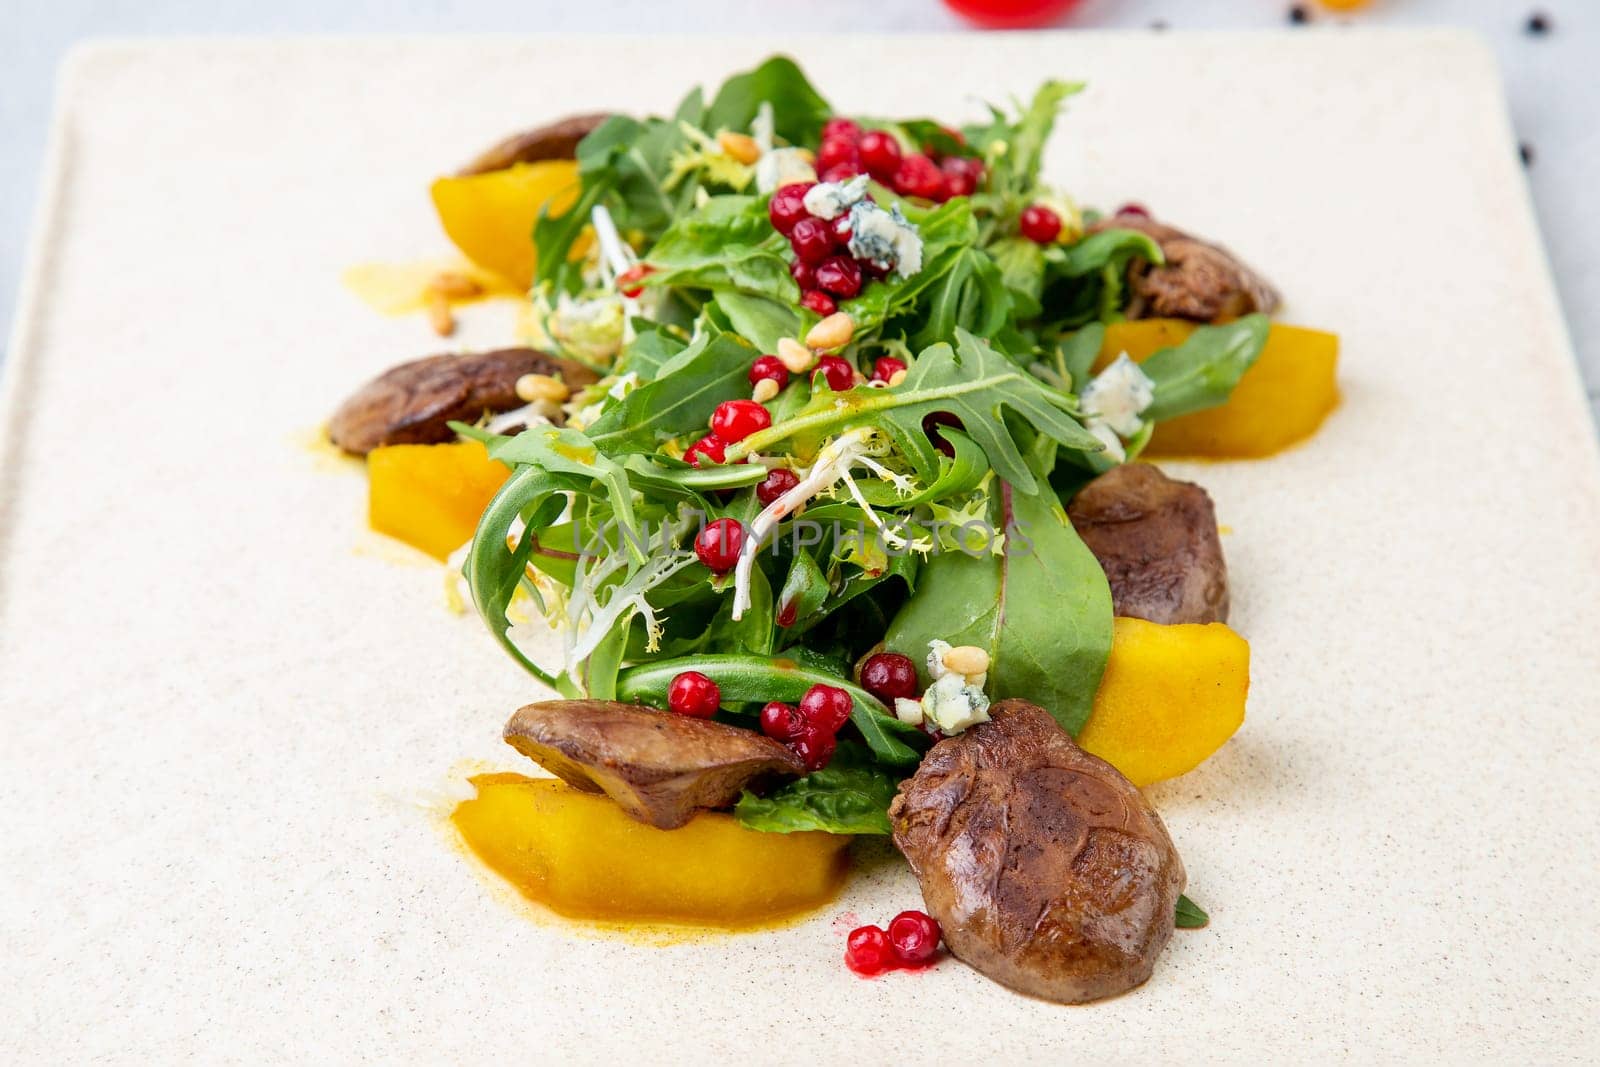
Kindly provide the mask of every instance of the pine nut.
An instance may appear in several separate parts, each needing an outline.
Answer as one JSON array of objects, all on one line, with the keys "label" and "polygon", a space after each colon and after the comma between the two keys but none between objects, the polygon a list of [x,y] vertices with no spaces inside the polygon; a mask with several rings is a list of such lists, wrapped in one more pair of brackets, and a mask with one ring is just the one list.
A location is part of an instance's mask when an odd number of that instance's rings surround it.
[{"label": "pine nut", "polygon": [[444,271],[434,276],[427,285],[430,293],[454,299],[470,298],[481,294],[482,288],[476,280],[462,273],[451,271]]},{"label": "pine nut", "polygon": [[563,382],[549,375],[532,373],[520,376],[515,384],[515,390],[518,397],[528,404],[542,401],[556,403],[564,402],[570,395],[570,390]]},{"label": "pine nut", "polygon": [[760,157],[761,153],[760,147],[753,138],[745,134],[729,131],[723,131],[717,135],[719,145],[725,153],[741,163],[747,165],[755,163]]},{"label": "pine nut", "polygon": [[902,384],[907,379],[909,371],[905,369],[901,369],[894,372],[888,380],[888,387],[896,387]]},{"label": "pine nut", "polygon": [[947,650],[941,660],[949,671],[966,676],[978,675],[987,672],[990,664],[990,657],[984,649],[976,646],[957,646]]},{"label": "pine nut", "polygon": [[816,360],[815,354],[808,348],[796,340],[789,338],[781,338],[777,345],[777,357],[791,373],[799,374],[810,368]]},{"label": "pine nut", "polygon": [[853,336],[855,324],[850,315],[844,312],[837,312],[824,318],[808,332],[805,341],[810,348],[822,351],[836,350],[848,344]]},{"label": "pine nut", "polygon": [[776,380],[765,378],[757,382],[753,390],[752,399],[759,403],[765,403],[776,397],[781,390]]},{"label": "pine nut", "polygon": [[438,293],[431,293],[426,310],[430,326],[438,336],[447,337],[454,333],[456,325],[448,298]]}]

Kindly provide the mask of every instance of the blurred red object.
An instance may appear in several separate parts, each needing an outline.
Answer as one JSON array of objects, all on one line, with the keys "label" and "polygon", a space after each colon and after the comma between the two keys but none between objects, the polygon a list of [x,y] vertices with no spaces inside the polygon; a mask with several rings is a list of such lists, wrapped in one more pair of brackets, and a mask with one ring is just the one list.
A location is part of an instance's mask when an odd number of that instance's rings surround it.
[{"label": "blurred red object", "polygon": [[963,17],[983,27],[1001,29],[1014,29],[1036,27],[1052,24],[1077,5],[1078,0],[944,0],[947,6]]}]

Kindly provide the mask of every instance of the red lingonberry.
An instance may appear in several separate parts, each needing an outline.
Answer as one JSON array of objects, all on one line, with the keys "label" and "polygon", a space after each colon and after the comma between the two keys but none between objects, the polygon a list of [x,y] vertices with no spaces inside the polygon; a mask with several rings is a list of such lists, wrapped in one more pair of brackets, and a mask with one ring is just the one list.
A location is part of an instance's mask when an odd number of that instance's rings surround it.
[{"label": "red lingonberry", "polygon": [[936,955],[941,937],[940,927],[932,917],[920,911],[910,910],[899,913],[887,926],[887,938],[894,956],[901,966],[916,967],[928,963]]},{"label": "red lingonberry", "polygon": [[1139,203],[1135,202],[1129,202],[1120,206],[1116,211],[1116,216],[1150,217],[1150,213],[1146,207]]},{"label": "red lingonberry", "polygon": [[859,294],[863,283],[862,271],[858,263],[854,260],[845,256],[834,256],[825,260],[816,267],[816,275],[818,286],[834,296],[849,300]]},{"label": "red lingonberry", "polygon": [[800,302],[801,306],[823,317],[833,314],[837,309],[837,303],[832,297],[818,289],[811,289],[803,292]]},{"label": "red lingonberry", "polygon": [[809,771],[820,770],[826,766],[836,752],[837,742],[834,734],[806,723],[790,741],[790,746],[801,759]]},{"label": "red lingonberry", "polygon": [[637,264],[618,275],[616,281],[618,290],[624,297],[637,298],[643,291],[642,281],[648,274],[653,273],[655,269],[647,264]]},{"label": "red lingonberry", "polygon": [[984,178],[984,166],[981,161],[971,157],[951,156],[940,161],[940,169],[945,174],[951,196],[972,195],[976,190]]},{"label": "red lingonberry", "polygon": [[885,931],[877,926],[863,926],[853,930],[848,934],[845,961],[850,970],[862,976],[876,976],[894,965],[895,959],[893,948]]},{"label": "red lingonberry", "polygon": [[820,175],[822,181],[834,183],[843,183],[859,175],[861,171],[858,163],[852,162],[843,162],[830,167]]},{"label": "red lingonberry", "polygon": [[741,441],[752,434],[771,427],[771,416],[761,404],[753,400],[741,400],[724,401],[715,408],[710,421],[713,434],[725,443]]},{"label": "red lingonberry", "polygon": [[888,183],[894,176],[902,159],[902,150],[896,138],[886,131],[868,131],[862,135],[859,144],[859,152],[862,165],[871,176],[881,182]]},{"label": "red lingonberry", "polygon": [[833,138],[838,138],[853,141],[859,140],[862,135],[862,130],[858,123],[846,117],[833,117],[826,121],[821,132],[821,138],[825,140]]},{"label": "red lingonberry", "polygon": [[909,657],[895,652],[881,652],[871,656],[863,663],[860,674],[861,686],[891,707],[896,698],[911,698],[917,695],[918,680],[915,666]]},{"label": "red lingonberry", "polygon": [[830,226],[826,221],[812,217],[808,217],[797,222],[790,235],[790,241],[796,255],[802,261],[812,266],[819,264],[834,253],[834,241]]},{"label": "red lingonberry", "polygon": [[748,375],[749,382],[753,387],[763,380],[771,380],[776,382],[780,389],[788,385],[789,371],[776,355],[762,355],[752,362]]},{"label": "red lingonberry", "polygon": [[943,172],[929,157],[921,153],[913,153],[903,157],[893,177],[893,188],[903,196],[939,201],[947,198],[949,194],[947,181]]},{"label": "red lingonberry", "polygon": [[769,204],[769,220],[776,230],[786,236],[790,233],[797,222],[808,216],[804,203],[804,196],[814,183],[793,183],[779,188],[774,194]]},{"label": "red lingonberry", "polygon": [[812,726],[835,734],[849,719],[853,706],[853,700],[849,693],[839,687],[818,683],[809,688],[799,701],[799,712]]},{"label": "red lingonberry", "polygon": [[816,288],[817,284],[815,271],[815,267],[797,258],[791,263],[790,268],[791,277],[803,291]]},{"label": "red lingonberry", "polygon": [[737,563],[744,537],[743,526],[737,519],[721,518],[708,523],[697,536],[694,545],[696,555],[705,566],[715,573],[721,574],[732,570]]},{"label": "red lingonberry", "polygon": [[855,140],[839,137],[832,137],[823,139],[819,149],[816,166],[819,173],[825,173],[840,165],[859,166],[859,152]]},{"label": "red lingonberry", "polygon": [[725,443],[713,434],[707,434],[686,449],[684,459],[695,467],[701,466],[703,460],[707,460],[714,464],[722,464],[725,460]]},{"label": "red lingonberry", "polygon": [[835,392],[844,392],[854,386],[855,370],[847,360],[836,356],[823,356],[819,360],[812,374],[812,383],[814,389],[819,376],[825,381],[829,389]]},{"label": "red lingonberry", "polygon": [[799,484],[799,477],[789,468],[773,468],[757,486],[756,493],[758,499],[765,507]]},{"label": "red lingonberry", "polygon": [[1022,235],[1029,240],[1039,244],[1049,244],[1055,241],[1061,232],[1062,220],[1056,212],[1042,204],[1034,203],[1025,208],[1021,214],[1019,221],[1019,228]]},{"label": "red lingonberry", "polygon": [[852,236],[852,231],[849,213],[844,213],[832,220],[830,225],[837,247],[840,251],[846,251]]},{"label": "red lingonberry", "polygon": [[686,671],[675,675],[670,683],[668,693],[668,708],[675,713],[692,717],[706,719],[714,715],[721,703],[720,689],[716,682],[705,675],[694,671]]},{"label": "red lingonberry", "polygon": [[760,729],[769,738],[783,742],[793,739],[804,726],[804,721],[793,706],[777,701],[765,704],[760,713]]},{"label": "red lingonberry", "polygon": [[873,380],[888,382],[896,373],[907,369],[907,363],[897,358],[889,356],[882,356],[875,360],[871,376]]}]

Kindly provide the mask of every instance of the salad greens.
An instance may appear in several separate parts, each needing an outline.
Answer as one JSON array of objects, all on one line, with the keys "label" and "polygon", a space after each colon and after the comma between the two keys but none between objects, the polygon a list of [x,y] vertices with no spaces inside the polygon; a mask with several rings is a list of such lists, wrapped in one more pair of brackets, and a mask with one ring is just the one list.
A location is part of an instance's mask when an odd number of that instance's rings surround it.
[{"label": "salad greens", "polygon": [[[477,607],[496,640],[532,675],[565,694],[664,705],[673,677],[694,669],[720,686],[722,720],[754,729],[763,703],[796,700],[819,682],[844,690],[852,708],[831,763],[763,797],[746,793],[734,813],[756,830],[888,833],[887,803],[932,740],[913,709],[891,706],[854,681],[853,665],[880,646],[922,662],[933,641],[980,646],[991,658],[981,685],[988,697],[1024,696],[1046,707],[1074,734],[1085,722],[1111,645],[1112,605],[1104,573],[1064,516],[1064,493],[1141,448],[1154,422],[1221,403],[1266,342],[1261,316],[1206,328],[1137,367],[1094,374],[1106,323],[1120,318],[1129,263],[1162,257],[1145,234],[1113,228],[1084,236],[1083,216],[1068,198],[1039,184],[1044,150],[1060,109],[1081,85],[1047,82],[1028,103],[957,130],[923,118],[858,120],[975,176],[966,193],[928,200],[872,180],[831,224],[876,231],[900,266],[859,254],[868,238],[843,234],[866,276],[837,294],[850,339],[830,352],[855,376],[848,388],[799,372],[764,400],[761,426],[734,440],[707,438],[706,425],[729,401],[751,402],[753,361],[803,340],[836,298],[803,297],[792,239],[775,226],[774,192],[809,170],[832,110],[792,61],[779,56],[727,81],[709,100],[696,88],[669,117],[609,119],[578,146],[578,205],[535,224],[538,272],[530,297],[553,346],[603,375],[567,405],[565,426],[533,425],[509,437],[460,426],[515,471],[483,516],[463,569]],[[735,565],[713,572],[695,551],[696,536],[713,520],[733,520],[742,534]],[[561,632],[562,662],[536,663],[518,638],[541,617]],[[1063,220],[1059,238],[1045,244],[1020,235],[1022,212],[1045,203]],[[750,136],[762,153],[752,164],[723,151],[719,133]],[[760,489],[777,470],[792,472],[777,497]]]}]

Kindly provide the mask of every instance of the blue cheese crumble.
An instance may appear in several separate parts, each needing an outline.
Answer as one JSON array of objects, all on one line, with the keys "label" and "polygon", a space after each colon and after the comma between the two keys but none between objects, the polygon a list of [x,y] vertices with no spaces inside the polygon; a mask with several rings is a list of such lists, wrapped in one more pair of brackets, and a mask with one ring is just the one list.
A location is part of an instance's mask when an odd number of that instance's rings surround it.
[{"label": "blue cheese crumble", "polygon": [[805,193],[803,204],[810,214],[824,220],[832,220],[846,213],[866,197],[869,178],[865,175],[859,175],[844,182],[820,182]]},{"label": "blue cheese crumble", "polygon": [[1144,427],[1143,412],[1154,402],[1153,383],[1136,363],[1124,352],[1084,387],[1080,398],[1086,429],[1105,445],[1107,454],[1119,462],[1127,458],[1121,439],[1136,435]]},{"label": "blue cheese crumble", "polygon": [[[922,696],[920,707],[922,717],[946,734],[959,733],[974,725],[989,721],[988,709],[990,702],[983,688],[986,682],[986,672],[974,675],[964,675],[950,669],[944,661],[952,647],[945,641],[935,639],[930,641],[926,665],[929,674],[934,680]],[[904,721],[909,721],[909,708],[903,710],[896,701],[896,715]]]},{"label": "blue cheese crumble", "polygon": [[850,209],[851,237],[847,248],[853,257],[871,261],[881,267],[890,268],[903,279],[921,271],[923,261],[923,244],[916,226],[905,218],[897,204],[888,212],[872,202],[862,200]]}]

